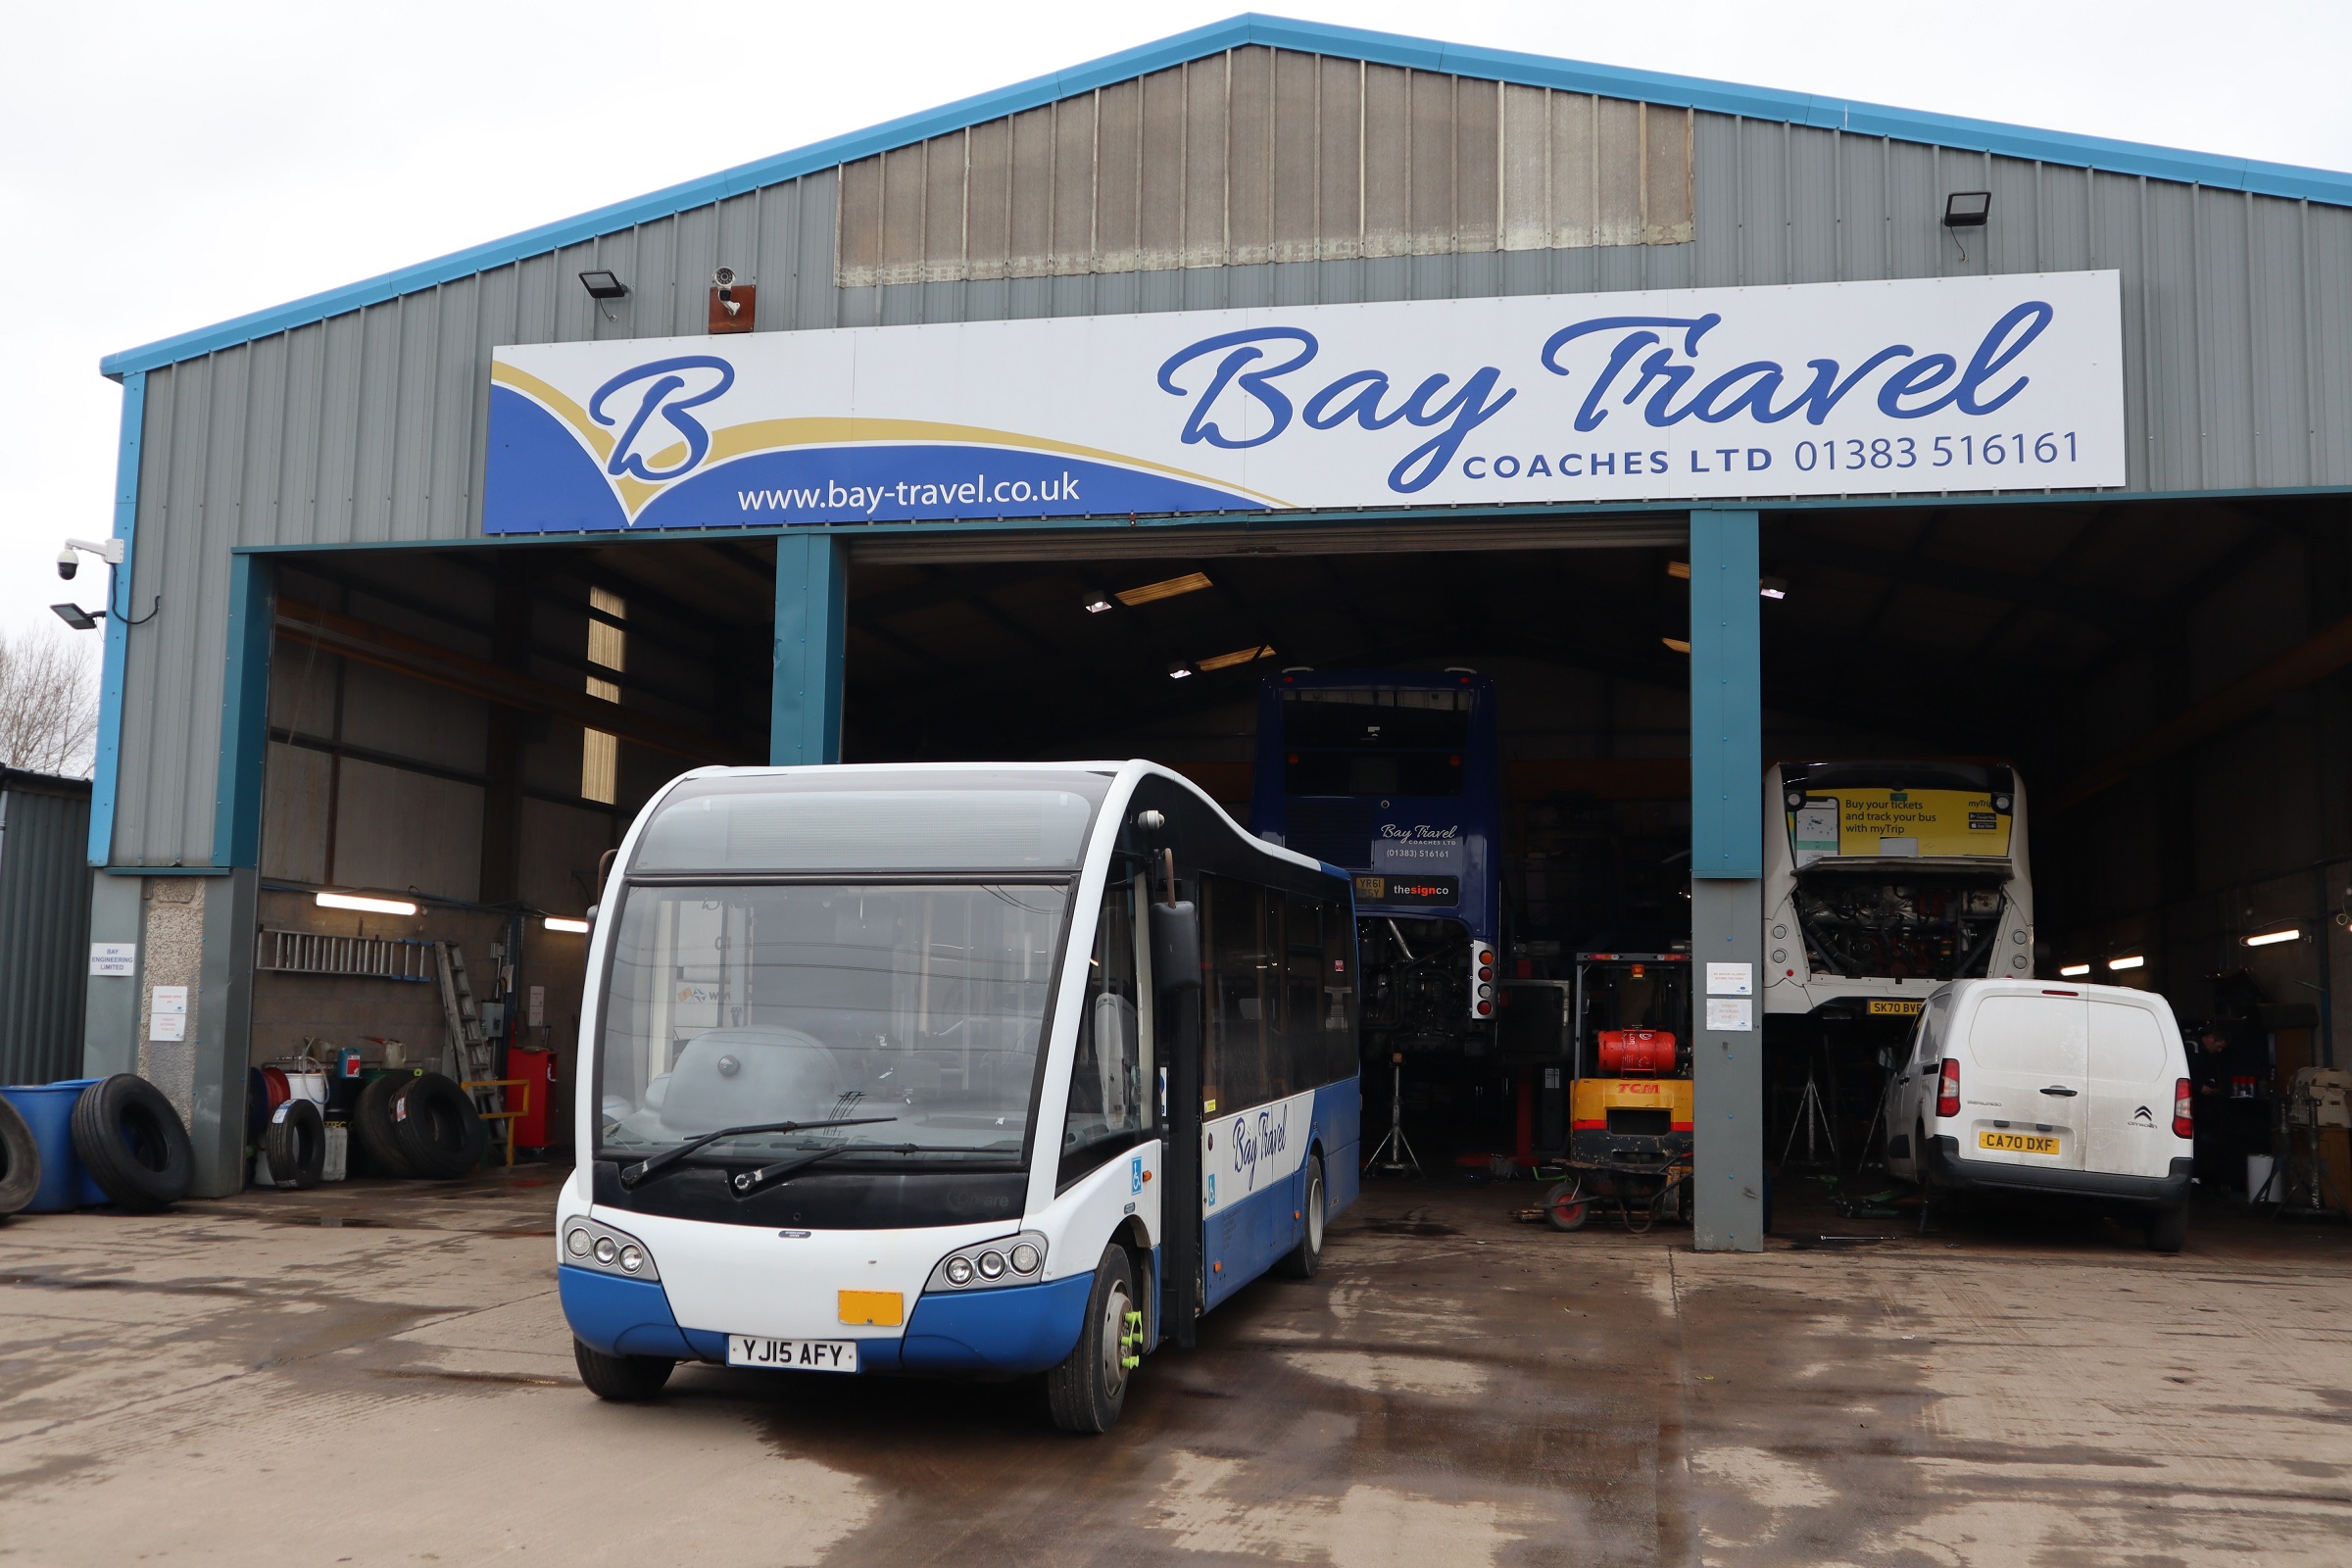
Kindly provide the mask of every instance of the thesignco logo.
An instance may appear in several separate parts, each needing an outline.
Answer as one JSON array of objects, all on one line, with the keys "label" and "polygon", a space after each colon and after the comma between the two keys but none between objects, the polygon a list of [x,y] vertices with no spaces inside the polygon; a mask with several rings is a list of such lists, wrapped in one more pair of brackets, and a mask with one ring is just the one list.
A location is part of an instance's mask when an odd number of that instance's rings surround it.
[{"label": "thesignco logo", "polygon": [[601,426],[621,428],[605,467],[609,475],[657,482],[677,478],[693,470],[709,453],[711,439],[709,429],[689,411],[715,400],[733,385],[736,371],[728,362],[710,356],[682,356],[653,362],[624,370],[600,386],[587,405],[590,417]]}]

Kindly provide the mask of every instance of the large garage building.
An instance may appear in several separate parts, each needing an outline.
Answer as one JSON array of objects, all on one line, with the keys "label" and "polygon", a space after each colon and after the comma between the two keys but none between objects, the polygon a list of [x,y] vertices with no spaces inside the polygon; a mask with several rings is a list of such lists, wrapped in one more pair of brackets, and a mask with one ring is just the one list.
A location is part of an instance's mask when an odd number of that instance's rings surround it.
[{"label": "large garage building", "polygon": [[[1149,757],[1179,768],[1248,823],[1260,687],[1283,668],[1473,670],[1494,683],[1501,742],[1503,968],[1513,979],[1562,980],[1574,953],[1654,942],[1758,976],[1755,999],[1796,972],[1766,926],[1764,769],[1773,760],[1997,759],[2030,794],[2031,933],[2002,963],[2162,990],[2180,1015],[2261,1056],[2260,1103],[2299,1065],[2329,1064],[2352,882],[2352,176],[1257,17],[1240,19],[109,358],[123,394],[115,572],[90,844],[92,943],[130,947],[88,979],[85,1070],[147,1074],[188,1114],[205,1193],[240,1185],[247,1070],[321,1042],[430,1060],[445,1045],[429,944],[456,945],[498,1043],[553,1051],[559,1129],[569,1125],[588,915],[605,858],[654,790],[701,763]],[[1698,1245],[1747,1250],[1811,1057],[1772,1060],[1751,1009],[1703,1007],[1695,1020]],[[1498,1058],[1459,1113],[1505,1143],[1515,1068]],[[1831,1109],[1857,1136],[1876,1084],[1853,1079]]]}]

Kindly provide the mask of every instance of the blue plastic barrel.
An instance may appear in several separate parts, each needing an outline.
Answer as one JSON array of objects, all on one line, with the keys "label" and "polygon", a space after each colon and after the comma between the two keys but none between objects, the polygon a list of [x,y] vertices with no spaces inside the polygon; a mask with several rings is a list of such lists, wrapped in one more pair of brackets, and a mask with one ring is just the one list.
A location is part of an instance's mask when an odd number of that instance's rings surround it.
[{"label": "blue plastic barrel", "polygon": [[33,1135],[41,1162],[41,1180],[24,1213],[54,1213],[106,1203],[110,1200],[74,1154],[70,1118],[80,1094],[97,1079],[79,1079],[39,1086],[4,1086],[0,1092],[18,1110]]}]

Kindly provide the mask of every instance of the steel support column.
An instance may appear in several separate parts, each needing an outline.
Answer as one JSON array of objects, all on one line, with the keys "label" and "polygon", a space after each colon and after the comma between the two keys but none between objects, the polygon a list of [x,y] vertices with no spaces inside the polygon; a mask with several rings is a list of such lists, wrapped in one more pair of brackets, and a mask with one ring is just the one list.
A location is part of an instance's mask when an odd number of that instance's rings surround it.
[{"label": "steel support column", "polygon": [[1705,510],[1690,514],[1691,915],[1694,1004],[1694,1245],[1701,1250],[1761,1250],[1763,1230],[1762,915],[1761,739],[1758,513]]},{"label": "steel support column", "polygon": [[775,765],[828,763],[840,760],[846,623],[846,552],[831,534],[812,530],[780,536],[777,546],[769,761]]}]

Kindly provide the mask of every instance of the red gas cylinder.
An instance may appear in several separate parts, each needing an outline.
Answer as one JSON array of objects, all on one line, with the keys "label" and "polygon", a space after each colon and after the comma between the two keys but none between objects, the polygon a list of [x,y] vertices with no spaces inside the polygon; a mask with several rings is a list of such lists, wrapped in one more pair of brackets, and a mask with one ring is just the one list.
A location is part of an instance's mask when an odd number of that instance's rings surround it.
[{"label": "red gas cylinder", "polygon": [[1670,1031],[1636,1029],[1598,1032],[1597,1039],[1599,1067],[1605,1072],[1648,1074],[1664,1074],[1673,1072],[1677,1063],[1677,1039]]},{"label": "red gas cylinder", "polygon": [[507,1077],[523,1080],[523,1087],[512,1092],[511,1105],[523,1111],[513,1123],[515,1149],[544,1149],[549,1147],[550,1102],[556,1055],[550,1051],[518,1047],[508,1050]]}]

